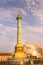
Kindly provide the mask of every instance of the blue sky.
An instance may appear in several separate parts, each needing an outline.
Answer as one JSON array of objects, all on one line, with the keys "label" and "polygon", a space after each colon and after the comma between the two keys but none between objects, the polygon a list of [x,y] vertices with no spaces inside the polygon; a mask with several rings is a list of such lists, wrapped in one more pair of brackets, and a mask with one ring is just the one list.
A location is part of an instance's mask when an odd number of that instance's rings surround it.
[{"label": "blue sky", "polygon": [[16,19],[18,12],[19,9],[21,11],[22,19],[23,17],[22,22],[22,43],[26,43],[24,44],[29,43],[34,43],[38,44],[43,45],[43,0],[0,0],[0,51],[3,52],[1,51],[8,52],[12,52],[14,49],[15,45],[17,42],[17,23]]}]

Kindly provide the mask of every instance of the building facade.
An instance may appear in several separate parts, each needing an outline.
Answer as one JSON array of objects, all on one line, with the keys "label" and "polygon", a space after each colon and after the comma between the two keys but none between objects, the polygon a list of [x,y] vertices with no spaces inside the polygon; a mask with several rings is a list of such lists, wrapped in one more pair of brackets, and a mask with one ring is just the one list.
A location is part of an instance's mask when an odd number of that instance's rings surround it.
[{"label": "building facade", "polygon": [[24,47],[24,51],[27,55],[29,57],[41,58],[43,58],[43,49],[40,45],[31,43],[25,43]]},{"label": "building facade", "polygon": [[0,62],[8,61],[7,60],[7,59],[12,57],[12,53],[6,53],[2,52],[2,54],[0,51]]}]

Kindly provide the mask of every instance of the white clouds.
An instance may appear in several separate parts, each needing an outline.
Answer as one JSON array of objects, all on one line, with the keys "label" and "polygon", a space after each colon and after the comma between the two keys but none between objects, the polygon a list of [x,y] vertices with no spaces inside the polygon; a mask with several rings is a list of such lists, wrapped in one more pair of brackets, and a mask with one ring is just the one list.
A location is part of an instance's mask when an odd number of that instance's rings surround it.
[{"label": "white clouds", "polygon": [[18,29],[15,27],[7,27],[5,31],[7,32],[16,31]]},{"label": "white clouds", "polygon": [[32,10],[33,15],[36,17],[38,18],[36,19],[38,19],[40,24],[43,24],[43,10],[39,9],[40,10]]},{"label": "white clouds", "polygon": [[42,41],[43,37],[43,27],[39,26],[29,26],[25,25],[23,29],[23,34],[22,32],[23,37],[22,35],[23,40],[22,38],[23,42],[24,42],[37,43],[43,45],[43,39]]},{"label": "white clouds", "polygon": [[30,11],[34,17],[36,17],[39,21],[38,22],[39,24],[43,24],[43,0],[26,0],[27,8],[28,13]]},{"label": "white clouds", "polygon": [[25,9],[19,7],[15,7],[11,9],[16,12],[15,13],[19,12],[18,11],[19,9],[21,13],[25,15],[27,15],[27,11],[26,13]]},{"label": "white clouds", "polygon": [[0,8],[0,17],[4,18],[2,19],[6,18],[4,19],[8,18],[8,19],[12,17],[11,12],[12,11],[2,8]]},{"label": "white clouds", "polygon": [[[9,27],[2,24],[0,24],[0,51],[4,51],[8,52],[9,51],[13,51],[16,40],[16,37],[14,36],[16,36],[16,32],[17,28],[15,27],[10,27],[9,25]],[[15,38],[14,38],[14,37],[15,37]]]},{"label": "white clouds", "polygon": [[32,32],[39,33],[43,33],[43,26],[30,26],[26,25],[28,26],[24,26],[24,31],[26,28],[27,31]]},{"label": "white clouds", "polygon": [[16,31],[18,29],[15,27],[10,27],[0,24],[0,32],[1,34],[5,34],[9,33],[13,31]]},{"label": "white clouds", "polygon": [[[8,26],[10,27],[0,24],[0,39],[2,39],[2,40],[0,40],[1,43],[2,41],[4,37],[4,41],[5,39],[8,44],[8,40],[11,42],[13,42],[14,38],[16,41],[16,37],[17,33],[15,32],[17,32],[17,28],[16,27],[12,27]],[[3,44],[5,41],[2,43]],[[12,39],[12,40],[11,41],[11,39]]]},{"label": "white clouds", "polygon": [[0,37],[0,51],[3,52],[3,51],[6,52],[10,52],[14,51],[15,41],[9,42],[11,41],[8,42],[7,38],[3,37]]},{"label": "white clouds", "polygon": [[[13,22],[14,22],[15,19],[16,21],[16,17],[14,17],[17,15],[18,10],[20,10],[22,14],[26,15],[27,14],[25,10],[22,8],[14,7],[9,9],[8,7],[8,9],[4,8],[0,8],[0,21],[8,21],[6,20]],[[14,15],[15,15],[15,16],[14,16]]]},{"label": "white clouds", "polygon": [[4,26],[2,25],[4,24],[0,24],[0,27]]},{"label": "white clouds", "polygon": [[27,12],[22,8],[20,8],[21,13],[25,15],[27,15]]},{"label": "white clouds", "polygon": [[33,32],[42,33],[43,33],[43,27],[37,26],[29,26],[28,29]]}]

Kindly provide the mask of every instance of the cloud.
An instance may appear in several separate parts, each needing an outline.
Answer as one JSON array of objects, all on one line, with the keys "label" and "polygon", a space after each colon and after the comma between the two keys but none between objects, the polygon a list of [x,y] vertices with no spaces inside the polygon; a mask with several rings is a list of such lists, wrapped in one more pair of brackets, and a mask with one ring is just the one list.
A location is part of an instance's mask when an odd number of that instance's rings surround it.
[{"label": "cloud", "polygon": [[39,9],[40,10],[32,10],[33,16],[34,14],[35,18],[36,16],[39,21],[38,23],[43,24],[43,10]]},{"label": "cloud", "polygon": [[8,9],[10,8],[6,9],[7,8],[0,8],[0,19],[1,21],[5,21],[10,20],[8,21],[14,22],[15,19],[16,21],[16,17],[18,10],[20,10],[22,14],[26,15],[27,14],[25,10],[22,8],[15,7],[13,8]]},{"label": "cloud", "polygon": [[43,25],[43,0],[25,0],[26,2],[26,6],[27,4],[26,9],[27,7],[27,12],[31,14],[38,20],[38,24]]},{"label": "cloud", "polygon": [[9,27],[2,24],[0,24],[0,34],[5,34],[9,33],[13,31],[16,31],[18,29],[15,27],[10,27],[9,25]]},{"label": "cloud", "polygon": [[23,22],[24,26],[23,24],[24,31],[26,28],[27,31],[39,33],[43,33],[43,29],[42,31],[43,27],[43,26],[38,26],[40,25],[36,26],[38,25],[34,26],[29,26],[27,23]]},{"label": "cloud", "polygon": [[31,42],[29,43],[36,43],[42,45],[43,45],[43,39],[42,41],[43,37],[43,29],[42,31],[43,27],[39,26],[32,26],[24,25],[22,31],[22,40],[24,43],[28,42],[27,43]]},{"label": "cloud", "polygon": [[15,41],[9,42],[11,41],[8,42],[7,38],[1,36],[0,39],[0,52],[4,52],[2,51],[7,52],[13,52],[14,50],[15,45]]},{"label": "cloud", "polygon": [[10,32],[18,29],[15,27],[7,27],[6,31],[9,32]]},{"label": "cloud", "polygon": [[2,25],[4,24],[0,24],[0,27],[4,26]]},{"label": "cloud", "polygon": [[42,28],[43,30],[43,27],[37,26],[27,26],[27,28],[31,31],[39,33],[43,33]]},{"label": "cloud", "polygon": [[13,51],[15,45],[16,39],[16,38],[17,32],[16,34],[17,28],[15,27],[10,27],[9,25],[9,27],[2,24],[0,24],[0,51],[2,51],[9,52],[10,50],[10,52]]}]

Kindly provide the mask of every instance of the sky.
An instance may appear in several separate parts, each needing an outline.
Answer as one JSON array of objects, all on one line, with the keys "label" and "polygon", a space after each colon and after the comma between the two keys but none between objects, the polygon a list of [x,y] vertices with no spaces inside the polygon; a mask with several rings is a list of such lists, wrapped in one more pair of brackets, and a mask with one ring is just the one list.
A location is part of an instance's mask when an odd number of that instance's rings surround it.
[{"label": "sky", "polygon": [[18,14],[18,10],[20,10],[22,17],[22,42],[23,44],[30,43],[41,44],[39,45],[43,46],[43,0],[0,0],[0,52],[13,52],[15,48],[16,42],[17,44],[17,22],[16,18]]}]

